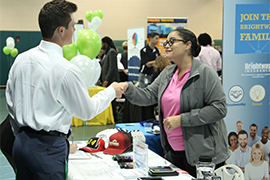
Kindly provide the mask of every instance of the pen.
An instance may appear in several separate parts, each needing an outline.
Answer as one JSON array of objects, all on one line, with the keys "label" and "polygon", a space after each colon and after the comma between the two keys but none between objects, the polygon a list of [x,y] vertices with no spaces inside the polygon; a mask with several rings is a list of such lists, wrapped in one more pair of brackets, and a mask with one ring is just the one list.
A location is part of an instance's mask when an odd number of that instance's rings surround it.
[{"label": "pen", "polygon": [[90,152],[91,155],[101,159],[103,159],[103,158],[95,154],[91,153]]}]

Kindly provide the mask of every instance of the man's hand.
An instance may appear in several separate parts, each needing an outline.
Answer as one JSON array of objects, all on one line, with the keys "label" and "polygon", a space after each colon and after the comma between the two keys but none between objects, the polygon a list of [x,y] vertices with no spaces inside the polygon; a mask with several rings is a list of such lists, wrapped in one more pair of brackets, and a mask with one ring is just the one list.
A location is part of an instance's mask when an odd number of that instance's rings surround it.
[{"label": "man's hand", "polygon": [[71,144],[70,145],[70,154],[74,154],[76,151],[78,147],[77,144],[73,143]]},{"label": "man's hand", "polygon": [[163,124],[165,125],[168,130],[172,130],[180,126],[181,124],[181,116],[179,115],[175,115],[177,116],[173,116],[167,117],[167,118],[163,120]]},{"label": "man's hand", "polygon": [[128,75],[128,70],[127,72],[124,68],[122,71],[127,75]]},{"label": "man's hand", "polygon": [[126,91],[128,87],[129,86],[127,82],[122,82],[118,84],[122,85],[121,86],[121,90],[122,88],[123,92],[127,92]]},{"label": "man's hand", "polygon": [[121,98],[123,93],[125,92],[122,87],[121,83],[113,82],[110,86],[114,88],[116,93],[116,98],[119,99]]}]

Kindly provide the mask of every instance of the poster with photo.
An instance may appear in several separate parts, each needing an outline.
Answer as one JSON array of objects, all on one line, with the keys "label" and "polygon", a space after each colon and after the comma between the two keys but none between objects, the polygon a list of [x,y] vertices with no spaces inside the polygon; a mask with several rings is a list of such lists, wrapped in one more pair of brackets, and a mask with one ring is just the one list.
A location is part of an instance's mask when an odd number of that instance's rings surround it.
[{"label": "poster with photo", "polygon": [[258,131],[257,135],[261,136],[261,131],[264,126],[269,126],[270,122],[270,95],[269,97],[270,68],[270,5],[268,0],[248,1],[239,0],[231,2],[224,2],[223,49],[223,82],[224,90],[227,96],[227,101],[228,113],[225,119],[227,124],[228,132],[232,131],[236,131],[236,122],[239,120],[243,122],[243,128],[248,132],[250,124],[255,123],[258,127]]},{"label": "poster with photo", "polygon": [[[187,27],[187,17],[148,17],[147,20],[147,35],[153,32],[154,32],[158,33],[160,37],[159,42],[157,46],[161,53],[161,55],[163,55],[165,54],[165,50],[163,46],[163,44],[166,40],[167,37],[169,33],[173,31],[174,29],[185,28]],[[149,39],[147,39],[147,44],[149,41]]]}]

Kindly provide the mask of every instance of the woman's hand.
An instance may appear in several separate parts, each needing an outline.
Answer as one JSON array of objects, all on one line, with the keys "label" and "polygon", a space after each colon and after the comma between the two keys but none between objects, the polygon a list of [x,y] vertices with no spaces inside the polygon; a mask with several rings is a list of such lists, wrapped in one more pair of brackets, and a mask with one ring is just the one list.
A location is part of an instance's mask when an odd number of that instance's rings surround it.
[{"label": "woman's hand", "polygon": [[168,130],[172,130],[180,126],[181,124],[181,116],[179,115],[175,115],[177,116],[173,116],[167,117],[167,118],[163,120],[163,124],[167,127]]}]

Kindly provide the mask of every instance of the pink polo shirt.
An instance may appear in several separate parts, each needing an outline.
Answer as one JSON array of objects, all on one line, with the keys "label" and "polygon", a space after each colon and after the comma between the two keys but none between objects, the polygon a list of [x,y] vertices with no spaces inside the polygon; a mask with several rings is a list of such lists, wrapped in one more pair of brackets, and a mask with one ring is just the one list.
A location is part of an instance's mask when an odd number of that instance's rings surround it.
[{"label": "pink polo shirt", "polygon": [[[191,66],[180,78],[178,81],[178,74],[179,70],[177,69],[172,78],[167,88],[162,96],[161,101],[161,109],[163,113],[164,119],[171,116],[180,115],[180,97],[181,91],[183,86],[187,80],[190,74],[190,72]],[[178,151],[183,151],[185,150],[183,138],[182,128],[181,126],[169,131],[165,125],[163,125],[166,133],[168,141],[173,150]]]}]

